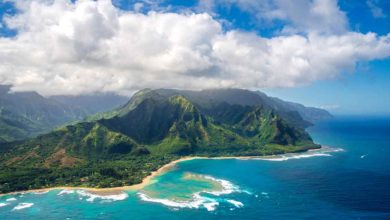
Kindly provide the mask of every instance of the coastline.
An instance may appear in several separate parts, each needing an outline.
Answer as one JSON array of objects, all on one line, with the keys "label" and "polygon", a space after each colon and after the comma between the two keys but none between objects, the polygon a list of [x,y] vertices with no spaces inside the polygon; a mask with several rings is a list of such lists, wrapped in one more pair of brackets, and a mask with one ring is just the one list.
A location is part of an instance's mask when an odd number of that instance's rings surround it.
[{"label": "coastline", "polygon": [[150,184],[153,178],[162,174],[163,174],[171,169],[178,163],[184,161],[196,159],[212,159],[214,158],[200,157],[184,157],[177,160],[171,161],[170,163],[166,164],[155,171],[151,172],[151,174],[144,178],[141,183],[136,184],[127,186],[104,188],[83,187],[81,186],[62,186],[27,190],[4,193],[0,194],[0,196],[13,195],[29,193],[45,193],[49,191],[56,190],[84,190],[90,193],[102,196],[110,195],[114,195],[122,193],[124,191],[139,190]]},{"label": "coastline", "polygon": [[[0,194],[0,196],[12,195],[30,193],[38,193],[36,194],[45,193],[54,190],[84,190],[89,193],[101,196],[113,195],[117,195],[122,193],[125,191],[139,190],[143,188],[152,183],[152,179],[167,172],[173,168],[176,164],[185,161],[202,159],[213,160],[236,159],[242,160],[259,159],[272,159],[280,157],[285,154],[281,154],[279,155],[257,156],[231,156],[213,157],[193,156],[185,157],[172,161],[169,163],[164,165],[144,178],[141,183],[127,186],[116,187],[106,188],[99,188],[76,186],[62,186],[28,190],[12,192]],[[321,146],[321,148],[308,150],[304,152],[315,151],[330,147],[325,146]]]}]

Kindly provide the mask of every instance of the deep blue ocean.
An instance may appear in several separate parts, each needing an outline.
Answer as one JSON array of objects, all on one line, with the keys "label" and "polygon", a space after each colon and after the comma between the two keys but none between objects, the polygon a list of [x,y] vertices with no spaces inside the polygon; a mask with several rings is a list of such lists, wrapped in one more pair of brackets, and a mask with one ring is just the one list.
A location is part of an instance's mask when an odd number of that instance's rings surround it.
[{"label": "deep blue ocean", "polygon": [[44,194],[27,193],[0,197],[0,219],[167,219],[171,220],[178,219],[302,219],[390,219],[390,117],[339,117],[334,119],[320,122],[308,130],[316,142],[330,147],[320,151],[314,151],[302,154],[292,154],[281,157],[258,160],[238,160],[234,159],[218,160],[195,160],[179,163],[173,170],[156,178],[153,183],[140,191],[130,191],[114,196],[98,197],[82,191],[68,191],[54,190]]}]

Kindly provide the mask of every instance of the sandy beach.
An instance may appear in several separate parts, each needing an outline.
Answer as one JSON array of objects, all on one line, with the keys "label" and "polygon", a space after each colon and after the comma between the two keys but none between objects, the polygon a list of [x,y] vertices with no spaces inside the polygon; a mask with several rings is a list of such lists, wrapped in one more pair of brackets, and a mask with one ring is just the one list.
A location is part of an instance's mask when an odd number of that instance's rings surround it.
[{"label": "sandy beach", "polygon": [[[198,156],[192,157],[184,157],[177,160],[171,162],[163,166],[157,170],[153,172],[148,176],[144,178],[142,182],[138,184],[127,186],[107,188],[101,188],[83,187],[77,186],[73,187],[69,186],[61,186],[41,189],[37,189],[0,194],[0,196],[6,195],[10,195],[28,193],[44,193],[53,190],[84,190],[90,193],[102,196],[120,194],[124,191],[139,190],[150,184],[155,177],[163,174],[173,168],[177,163],[190,160],[199,159],[211,159],[215,160],[230,159],[238,159],[242,160],[257,159],[272,159],[281,155],[270,155],[268,156],[239,156],[217,157],[202,157]],[[320,149],[308,150],[311,151],[315,151]],[[321,149],[326,148],[324,145]]]},{"label": "sandy beach", "polygon": [[107,188],[96,188],[88,187],[74,186],[76,187],[68,186],[62,186],[39,189],[36,189],[0,194],[0,196],[9,195],[21,194],[26,193],[44,193],[53,190],[84,190],[90,193],[103,196],[108,195],[114,195],[122,193],[124,191],[139,190],[143,188],[151,183],[153,178],[162,174],[163,174],[173,168],[179,162],[197,159],[247,159],[260,158],[258,157],[212,157],[214,158],[206,157],[184,157],[177,160],[171,162],[163,166],[156,171],[153,171],[149,176],[145,177],[141,183],[133,185],[127,186]]},{"label": "sandy beach", "polygon": [[90,193],[103,196],[106,195],[114,195],[122,193],[124,191],[139,190],[150,184],[153,178],[162,174],[168,171],[174,167],[177,163],[188,160],[199,159],[207,159],[206,157],[202,158],[203,157],[186,157],[173,161],[163,166],[156,171],[152,172],[149,176],[145,177],[141,183],[133,185],[127,186],[108,188],[96,188],[88,187],[74,186],[76,187],[68,186],[62,186],[39,189],[36,189],[21,191],[14,192],[2,194],[0,196],[9,195],[21,194],[28,193],[44,193],[53,190],[84,190]]}]

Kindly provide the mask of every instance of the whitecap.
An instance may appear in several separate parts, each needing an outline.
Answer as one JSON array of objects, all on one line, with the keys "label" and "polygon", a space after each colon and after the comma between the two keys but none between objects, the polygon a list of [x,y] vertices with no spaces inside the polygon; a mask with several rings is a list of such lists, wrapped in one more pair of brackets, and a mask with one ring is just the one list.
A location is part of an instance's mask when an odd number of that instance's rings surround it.
[{"label": "whitecap", "polygon": [[8,203],[0,203],[0,207],[3,207],[8,205]]},{"label": "whitecap", "polygon": [[341,148],[334,148],[323,146],[322,148],[309,150],[305,152],[301,153],[290,153],[272,156],[268,156],[256,158],[257,159],[261,160],[274,161],[286,161],[292,159],[298,159],[314,157],[329,157],[333,156],[329,153],[336,152],[341,152],[345,150]]},{"label": "whitecap", "polygon": [[235,207],[240,208],[244,206],[244,204],[242,202],[230,199],[226,200],[226,201],[234,205]]},{"label": "whitecap", "polygon": [[185,201],[178,201],[166,199],[152,198],[143,193],[138,193],[141,200],[150,202],[159,203],[168,206],[178,208],[198,208],[203,207],[209,211],[214,211],[219,204],[217,200],[209,197],[203,196],[200,194],[204,193],[212,195],[217,196],[228,194],[235,192],[241,192],[239,187],[230,182],[226,180],[214,178],[213,176],[202,175],[202,178],[210,180],[216,182],[220,184],[222,189],[217,191],[212,191],[202,190],[204,191],[194,193],[191,200]]},{"label": "whitecap", "polygon": [[213,199],[205,197],[200,196],[200,193],[196,193],[194,194],[192,199],[188,201],[177,201],[173,200],[165,199],[152,198],[143,193],[138,193],[138,194],[141,199],[141,200],[149,202],[158,203],[171,207],[180,208],[194,208],[199,209],[197,208],[203,207],[207,209],[209,211],[214,211],[219,204],[215,199]]},{"label": "whitecap", "polygon": [[9,201],[7,202],[12,201],[16,201],[17,199],[13,197],[11,198],[6,199],[6,201]]},{"label": "whitecap", "polygon": [[81,190],[77,190],[77,194],[83,197],[88,197],[85,201],[92,202],[96,199],[106,200],[113,201],[117,201],[124,200],[128,198],[128,194],[124,192],[119,194],[111,195],[99,195],[87,192],[88,191]]},{"label": "whitecap", "polygon": [[217,196],[219,196],[225,194],[230,194],[234,192],[238,192],[239,191],[239,187],[226,180],[220,179],[215,178],[210,176],[204,175],[203,178],[217,182],[222,186],[222,190],[218,191],[202,191],[205,193],[211,194]]},{"label": "whitecap", "polygon": [[219,203],[215,201],[213,202],[204,203],[203,206],[209,211],[214,211],[219,204]]},{"label": "whitecap", "polygon": [[333,155],[326,153],[313,153],[315,154],[310,154],[292,155],[281,155],[276,157],[270,158],[262,158],[263,160],[274,161],[286,161],[292,159],[298,159],[314,157],[329,157]]},{"label": "whitecap", "polygon": [[76,191],[72,190],[69,190],[65,189],[63,190],[56,195],[72,194]]},{"label": "whitecap", "polygon": [[35,204],[33,203],[20,203],[12,209],[12,211],[17,210],[19,210],[31,207]]}]

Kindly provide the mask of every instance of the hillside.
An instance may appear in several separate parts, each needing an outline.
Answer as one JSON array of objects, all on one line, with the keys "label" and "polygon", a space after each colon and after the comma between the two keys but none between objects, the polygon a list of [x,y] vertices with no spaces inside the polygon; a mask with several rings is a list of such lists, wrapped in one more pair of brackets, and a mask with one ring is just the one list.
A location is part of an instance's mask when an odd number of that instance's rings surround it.
[{"label": "hillside", "polygon": [[118,95],[110,93],[95,93],[97,94],[83,95],[63,95],[51,96],[50,99],[63,104],[70,106],[74,106],[82,109],[86,111],[88,115],[96,114],[96,113],[109,111],[117,107],[124,105],[128,101],[128,97]]},{"label": "hillside", "polygon": [[21,140],[27,137],[32,137],[47,132],[60,125],[70,121],[83,119],[88,114],[82,109],[77,107],[66,105],[44,97],[35,92],[20,92],[10,93],[10,87],[0,85],[0,140],[7,141]]},{"label": "hillside", "polygon": [[14,141],[36,136],[40,134],[46,133],[57,127],[69,122],[82,120],[89,115],[108,110],[126,103],[125,97],[109,94],[99,94],[84,96],[62,96],[44,97],[35,92],[20,92],[10,93],[10,86],[0,85],[0,143]]},{"label": "hillside", "polygon": [[196,102],[182,95],[175,94],[169,95],[158,90],[142,90],[133,96],[131,100],[124,106],[106,114],[107,117],[71,125],[26,141],[4,144],[1,149],[0,164],[0,191],[4,192],[59,185],[78,185],[96,187],[105,187],[126,185],[138,183],[153,170],[174,159],[184,156],[231,156],[266,155],[302,151],[318,147],[303,128],[287,121],[278,112],[263,105],[248,105],[236,103],[219,102],[199,97]]},{"label": "hillside", "polygon": [[195,103],[201,108],[206,109],[213,105],[220,103],[254,106],[262,106],[267,109],[275,111],[287,121],[297,126],[305,128],[313,124],[318,120],[332,118],[331,114],[325,110],[311,107],[306,107],[298,103],[289,102],[276,98],[267,96],[266,94],[259,91],[252,91],[240,89],[213,89],[197,91],[165,89],[160,89],[155,91],[162,95],[171,95],[176,94],[184,96]]},{"label": "hillside", "polygon": [[255,91],[259,96],[263,97],[264,100],[267,100],[268,105],[272,106],[275,109],[281,109],[282,111],[289,112],[293,111],[298,112],[303,119],[308,121],[312,123],[314,123],[320,120],[328,119],[333,117],[329,112],[323,109],[311,107],[307,107],[301,104],[292,102],[285,101],[278,98],[272,97],[267,96],[266,94],[259,91]]}]

